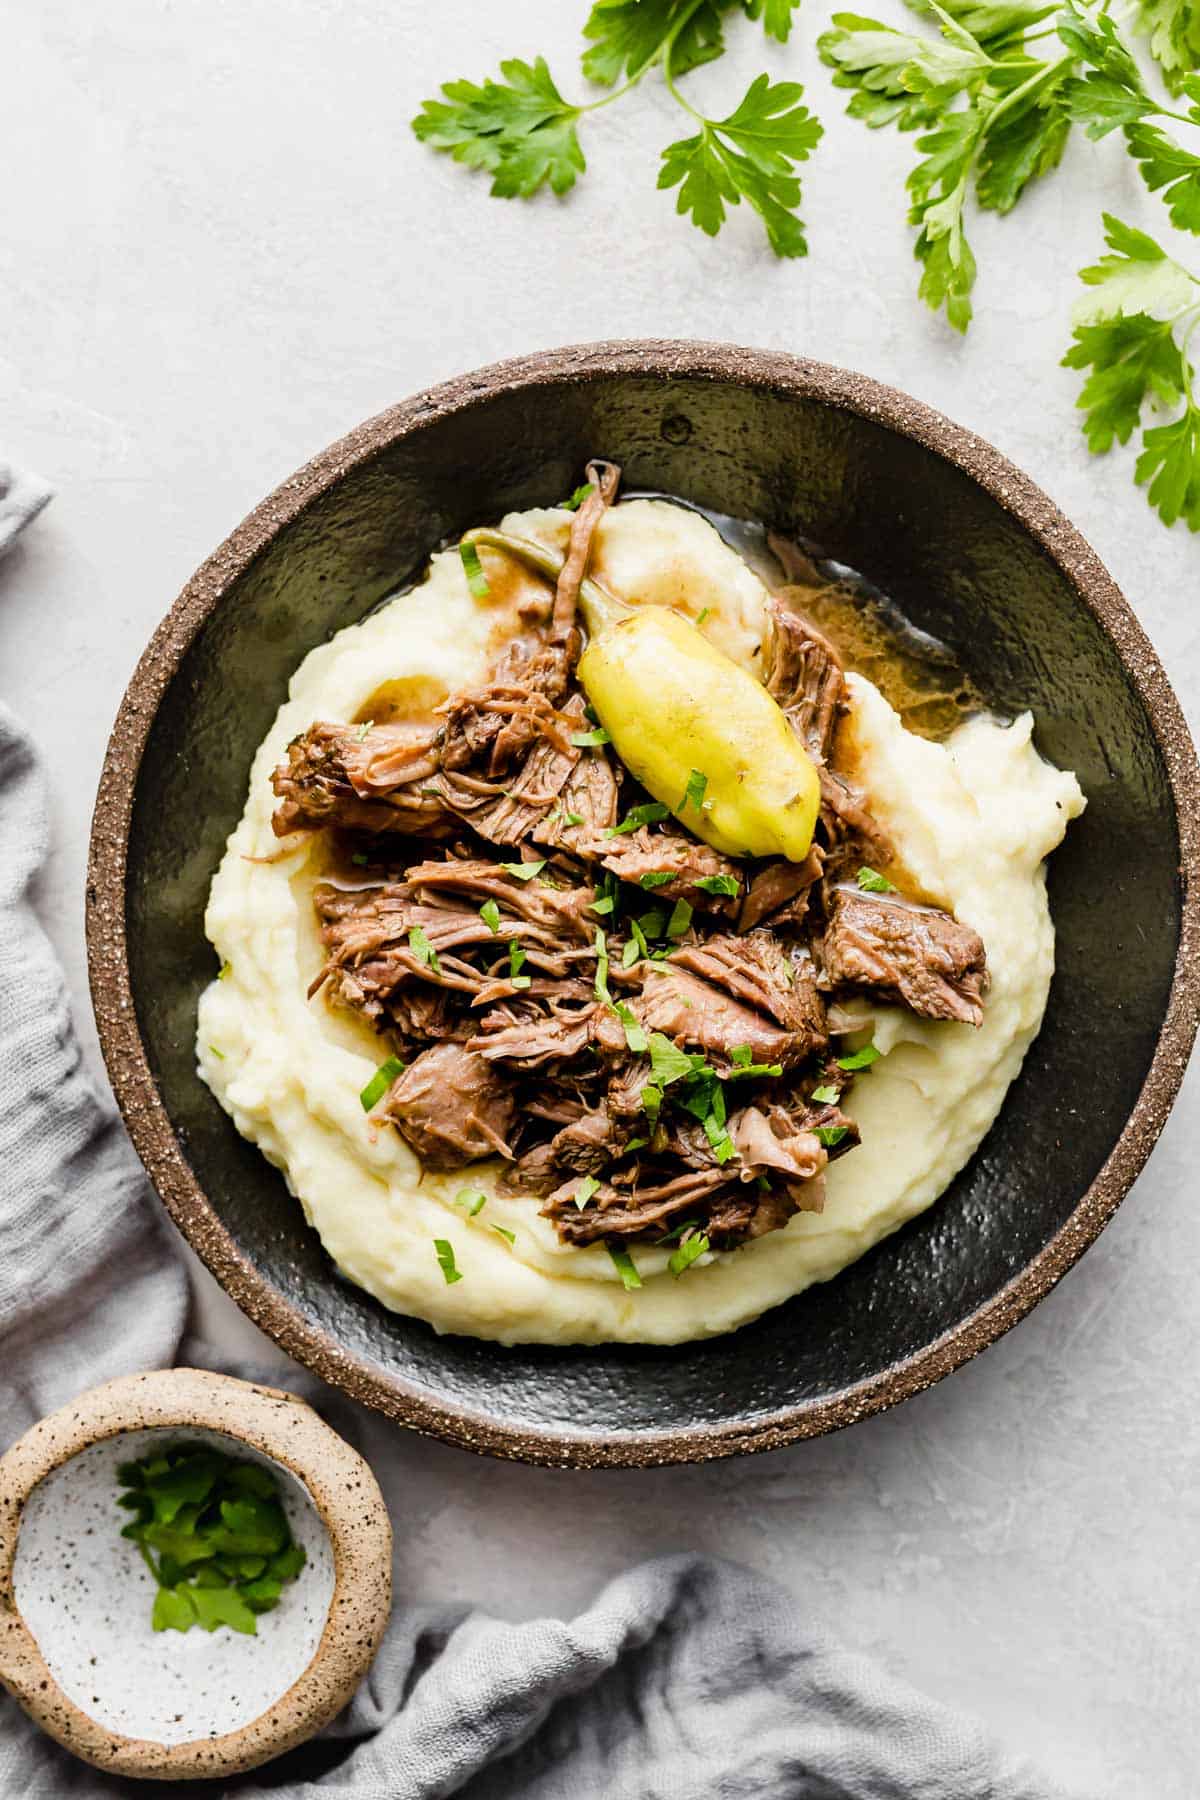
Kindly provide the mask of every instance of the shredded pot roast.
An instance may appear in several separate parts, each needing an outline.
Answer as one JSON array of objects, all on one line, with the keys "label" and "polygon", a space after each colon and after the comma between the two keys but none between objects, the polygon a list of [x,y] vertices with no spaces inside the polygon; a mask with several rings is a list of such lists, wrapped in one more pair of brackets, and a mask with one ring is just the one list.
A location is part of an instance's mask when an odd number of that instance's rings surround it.
[{"label": "shredded pot roast", "polygon": [[772,599],[763,662],[765,683],[820,769],[822,807],[812,850],[804,862],[732,860],[701,842],[631,779],[597,729],[573,675],[581,646],[576,604],[597,524],[617,494],[618,469],[593,462],[558,583],[480,688],[451,695],[431,725],[313,723],[274,774],[276,833],[331,832],[334,872],[313,891],[327,958],[312,992],[369,1020],[402,1067],[374,1111],[399,1131],[429,1168],[448,1170],[500,1156],[507,1190],[536,1197],[564,1243],[684,1242],[729,1249],[823,1205],[823,1169],[860,1140],[842,1102],[866,1056],[839,1055],[830,1010],[851,994],[899,1002],[921,1016],[979,1025],[987,982],[983,941],[945,911],[907,898],[885,875],[893,852],[838,762],[838,722],[846,708],[843,671],[834,648],[799,613]]}]

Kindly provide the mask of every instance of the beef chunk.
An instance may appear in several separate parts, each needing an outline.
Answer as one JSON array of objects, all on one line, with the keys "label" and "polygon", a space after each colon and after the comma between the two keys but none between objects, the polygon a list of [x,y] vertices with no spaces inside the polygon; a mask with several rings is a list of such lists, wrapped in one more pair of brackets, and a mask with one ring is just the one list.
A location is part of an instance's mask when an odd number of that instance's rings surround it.
[{"label": "beef chunk", "polygon": [[364,728],[317,722],[288,745],[288,759],[273,772],[272,785],[281,802],[272,819],[274,833],[283,837],[296,830],[335,826],[372,832],[439,833],[452,825],[439,792],[428,789],[437,769],[436,732],[431,728],[403,724]]},{"label": "beef chunk", "polygon": [[716,935],[674,951],[668,959],[669,965],[689,971],[720,987],[733,998],[754,1007],[773,1019],[789,1033],[805,1035],[809,1051],[827,1041],[823,1006],[817,991],[815,970],[808,956],[798,952],[794,955],[769,931],[759,930],[742,937]]},{"label": "beef chunk", "polygon": [[821,956],[830,983],[877,991],[901,1002],[922,1017],[982,1024],[982,999],[987,982],[984,944],[977,933],[940,909],[910,903],[895,895],[871,893],[846,885],[832,889]]},{"label": "beef chunk", "polygon": [[784,1029],[755,1007],[734,998],[729,992],[669,962],[655,965],[647,975],[638,1012],[646,1030],[661,1031],[677,1043],[703,1052],[716,1069],[727,1072],[734,1066],[730,1054],[734,1048],[749,1047],[752,1062],[794,1068],[810,1054],[815,1043],[813,1030],[807,1025],[799,1030]]},{"label": "beef chunk", "polygon": [[[647,874],[654,878],[650,884],[653,897],[668,900],[686,899],[692,906],[723,915],[733,914],[744,886],[744,872],[738,863],[665,821],[661,827],[643,827],[614,838],[595,834],[573,846],[582,854],[598,858],[604,868],[631,885],[640,885]],[[717,878],[736,884],[733,896],[714,894],[698,885],[702,881]],[[665,882],[656,878],[667,875]]]},{"label": "beef chunk", "polygon": [[450,1170],[495,1154],[512,1155],[507,1142],[513,1128],[517,1100],[511,1083],[489,1063],[457,1044],[441,1043],[426,1050],[414,1060],[394,1082],[376,1115],[393,1122],[423,1162],[434,1169]]},{"label": "beef chunk", "polygon": [[845,707],[845,683],[841,664],[831,644],[803,616],[775,597],[769,603],[770,626],[763,680],[815,760],[823,764],[830,759],[837,722]]},{"label": "beef chunk", "polygon": [[823,863],[823,851],[815,845],[803,863],[792,863],[782,859],[773,859],[762,866],[755,874],[740,905],[737,917],[737,931],[745,933],[768,921],[773,929],[795,931],[804,925],[811,889],[820,877]]}]

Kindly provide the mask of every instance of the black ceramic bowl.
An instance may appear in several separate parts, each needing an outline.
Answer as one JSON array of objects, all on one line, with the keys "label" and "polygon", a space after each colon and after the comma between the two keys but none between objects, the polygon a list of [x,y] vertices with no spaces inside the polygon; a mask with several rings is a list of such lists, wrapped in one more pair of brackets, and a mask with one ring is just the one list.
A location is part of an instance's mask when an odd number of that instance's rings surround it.
[{"label": "black ceramic bowl", "polygon": [[[1032,1307],[1102,1229],[1146,1158],[1180,1082],[1197,1015],[1197,774],[1195,753],[1155,655],[1099,561],[1040,491],[988,446],[905,396],[852,374],[774,354],[654,341],[562,350],[480,371],[393,408],[324,453],[261,505],[191,580],[145,652],[118,716],[98,794],[87,897],[93,994],[109,1071],[134,1142],[175,1221],[237,1303],[293,1356],[401,1422],[474,1448],[548,1463],[627,1464],[700,1459],[776,1445],[851,1421],[911,1395],[987,1345]],[[279,1175],[234,1129],[194,1070],[196,1000],[214,971],[201,923],[209,882],[244,803],[250,762],[304,653],[417,571],[438,541],[500,511],[552,502],[574,484],[589,453],[618,460],[630,487],[664,491],[816,541],[897,598],[915,623],[947,641],[999,712],[1033,708],[1041,750],[1078,774],[1090,804],[1051,863],[1059,962],[1044,1026],[987,1140],[936,1206],[840,1275],[730,1336],[679,1348],[513,1349],[437,1334],[340,1280]]]}]

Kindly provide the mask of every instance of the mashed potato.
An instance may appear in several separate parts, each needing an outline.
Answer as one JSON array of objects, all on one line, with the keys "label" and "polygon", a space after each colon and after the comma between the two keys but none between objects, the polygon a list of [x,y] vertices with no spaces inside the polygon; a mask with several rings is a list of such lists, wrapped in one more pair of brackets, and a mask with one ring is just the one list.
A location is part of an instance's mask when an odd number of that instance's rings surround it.
[{"label": "mashed potato", "polygon": [[[627,1293],[604,1247],[564,1248],[535,1201],[495,1195],[496,1164],[478,1164],[457,1175],[425,1171],[396,1131],[370,1123],[358,1095],[382,1059],[381,1041],[366,1024],[304,995],[323,958],[309,898],[323,852],[318,838],[276,858],[270,777],[291,738],[317,719],[353,720],[385,683],[431,702],[484,677],[505,624],[498,597],[472,598],[456,552],[435,555],[427,581],[309,654],[253,765],[248,804],[213,883],[205,928],[226,970],[201,999],[198,1038],[199,1071],[241,1131],[281,1170],[338,1268],[393,1309],[422,1317],[439,1329],[512,1342],[674,1342],[726,1332],[841,1269],[937,1198],[987,1132],[1042,1020],[1055,952],[1042,864],[1085,803],[1074,776],[1052,768],[1034,751],[1028,714],[1007,726],[976,717],[939,745],[910,734],[874,685],[852,675],[845,739],[870,802],[915,880],[984,937],[992,981],[982,1028],[920,1020],[895,1007],[862,1009],[884,1058],[855,1084],[846,1108],[861,1125],[863,1144],[828,1170],[826,1205],[735,1251],[701,1259],[678,1281],[666,1271],[667,1250],[636,1247],[643,1288]],[[756,670],[763,625],[764,586],[701,516],[664,502],[631,501],[610,512],[599,527],[593,569],[629,600],[681,606],[727,653]],[[558,510],[510,516],[503,529],[563,545],[570,516]],[[449,1239],[463,1279],[447,1286],[435,1257],[434,1238]],[[467,1182],[491,1196],[474,1218],[453,1201]]]}]

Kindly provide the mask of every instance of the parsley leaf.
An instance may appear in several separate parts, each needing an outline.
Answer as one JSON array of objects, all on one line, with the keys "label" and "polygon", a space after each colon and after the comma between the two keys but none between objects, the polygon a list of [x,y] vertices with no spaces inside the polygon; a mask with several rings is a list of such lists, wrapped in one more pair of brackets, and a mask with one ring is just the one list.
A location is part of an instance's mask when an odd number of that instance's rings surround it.
[{"label": "parsley leaf", "polygon": [[690,903],[683,899],[679,899],[675,904],[667,924],[667,936],[671,938],[678,938],[684,935],[690,926],[693,914],[693,909]]},{"label": "parsley leaf", "polygon": [[609,1254],[626,1291],[631,1291],[642,1287],[642,1281],[630,1253],[624,1249],[615,1249],[609,1245]]},{"label": "parsley leaf", "polygon": [[456,1265],[453,1247],[449,1240],[439,1238],[433,1240],[436,1258],[447,1286],[454,1284],[463,1278]]},{"label": "parsley leaf", "polygon": [[1186,345],[1200,318],[1200,282],[1167,255],[1152,238],[1105,214],[1106,242],[1111,253],[1079,273],[1091,291],[1076,310],[1074,341],[1063,360],[1067,367],[1090,370],[1079,397],[1089,448],[1098,453],[1109,451],[1114,441],[1125,443],[1140,425],[1145,402],[1171,407],[1183,402],[1183,411],[1174,419],[1142,430],[1142,449],[1135,466],[1135,481],[1147,487],[1147,498],[1167,526],[1182,518],[1192,530],[1200,529],[1200,416],[1193,388],[1193,368]]},{"label": "parsley leaf", "polygon": [[721,20],[730,0],[701,0],[698,6],[685,0],[596,0],[582,31],[590,45],[581,62],[587,79],[611,87],[622,75],[635,82],[670,46],[672,71],[679,76],[721,55],[724,49]]},{"label": "parsley leaf", "polygon": [[517,879],[524,881],[530,881],[541,873],[546,866],[546,859],[517,862],[502,862],[498,865],[503,871]]},{"label": "parsley leaf", "polygon": [[454,1204],[465,1207],[469,1217],[474,1217],[480,1212],[486,1203],[487,1197],[481,1189],[465,1188],[460,1190],[455,1197]]},{"label": "parsley leaf", "polygon": [[560,503],[563,510],[576,511],[582,503],[594,490],[594,483],[588,482],[576,487],[568,498]]},{"label": "parsley leaf", "polygon": [[649,891],[665,885],[675,878],[675,872],[670,870],[663,871],[649,871],[639,876],[639,885],[644,889]]},{"label": "parsley leaf", "polygon": [[762,19],[765,34],[783,43],[788,42],[794,14],[798,9],[800,0],[743,0],[743,4],[749,17],[755,20]]},{"label": "parsley leaf", "polygon": [[594,1177],[589,1175],[581,1178],[575,1190],[573,1198],[577,1209],[582,1210],[586,1207],[589,1201],[598,1190],[601,1183]]},{"label": "parsley leaf", "polygon": [[547,182],[559,196],[569,191],[586,165],[575,127],[582,109],[567,102],[556,87],[545,59],[539,55],[532,65],[516,57],[501,63],[502,81],[486,80],[481,86],[463,79],[442,84],[442,100],[426,100],[411,126],[419,140],[468,167],[486,171],[493,176],[491,192],[498,197],[530,197]]},{"label": "parsley leaf", "polygon": [[698,878],[693,885],[699,889],[712,895],[733,897],[739,893],[739,883],[736,877],[722,874]]},{"label": "parsley leaf", "polygon": [[822,1085],[813,1089],[810,1097],[813,1102],[819,1105],[828,1104],[837,1104],[840,1098],[839,1090],[835,1087],[827,1085]]},{"label": "parsley leaf", "polygon": [[707,783],[707,777],[702,771],[692,770],[687,781],[686,789],[678,811],[682,815],[690,804],[699,813],[702,809]]},{"label": "parsley leaf", "polygon": [[654,1083],[659,1090],[674,1082],[690,1075],[693,1071],[693,1060],[689,1054],[677,1048],[670,1038],[660,1032],[650,1032],[649,1037],[649,1046]]},{"label": "parsley leaf", "polygon": [[515,937],[509,939],[509,983],[516,988],[528,988],[531,984],[531,977],[520,972],[526,960],[526,952]]},{"label": "parsley leaf", "polygon": [[383,1063],[360,1092],[360,1102],[364,1111],[370,1112],[388,1090],[397,1077],[404,1071],[406,1065],[399,1057],[391,1056]]},{"label": "parsley leaf", "polygon": [[708,1237],[702,1233],[684,1238],[679,1247],[668,1259],[668,1268],[672,1276],[678,1279],[699,1258],[708,1252],[710,1247]]},{"label": "parsley leaf", "polygon": [[821,1145],[827,1148],[834,1147],[846,1137],[849,1128],[845,1126],[826,1126],[815,1128],[814,1134]]},{"label": "parsley leaf", "polygon": [[644,825],[656,822],[669,816],[670,808],[661,802],[653,801],[632,808],[618,825],[609,829],[606,833],[608,837],[630,833]]},{"label": "parsley leaf", "polygon": [[515,1232],[499,1224],[493,1223],[490,1228],[495,1233],[501,1237],[511,1248],[515,1241]]},{"label": "parsley leaf", "polygon": [[572,745],[578,748],[589,748],[598,747],[611,743],[611,737],[607,730],[601,726],[589,732],[578,732],[571,734],[570,741]]},{"label": "parsley leaf", "polygon": [[1200,409],[1189,399],[1187,409],[1176,421],[1143,431],[1143,452],[1135,465],[1135,479],[1139,485],[1149,483],[1147,498],[1168,527],[1182,517],[1192,531],[1200,530]]},{"label": "parsley leaf", "polygon": [[862,891],[884,893],[897,891],[893,884],[884,876],[868,866],[864,865],[858,869],[856,878],[858,886]]},{"label": "parsley leaf", "polygon": [[494,899],[489,899],[479,909],[479,915],[492,934],[498,934],[500,926],[500,915],[498,905]]},{"label": "parsley leaf", "polygon": [[429,968],[432,973],[440,975],[441,969],[439,959],[424,929],[416,924],[408,931],[408,945],[421,964]]},{"label": "parsley leaf", "polygon": [[633,1054],[644,1054],[648,1047],[647,1035],[641,1023],[629,1007],[618,1002],[615,1006],[616,1014],[623,1026],[627,1046]]},{"label": "parsley leaf", "polygon": [[803,88],[795,82],[774,83],[765,73],[754,80],[736,110],[722,120],[700,119],[698,133],[670,144],[663,152],[658,184],[661,190],[679,186],[676,208],[709,236],[715,236],[726,219],[726,207],[745,201],[761,218],[771,247],[779,257],[798,257],[807,254],[807,241],[796,211],[802,195],[794,164],[806,161],[824,132],[819,120],[801,103]]},{"label": "parsley leaf", "polygon": [[1153,193],[1165,188],[1162,197],[1167,206],[1171,223],[1180,229],[1200,234],[1200,157],[1182,148],[1160,127],[1138,122],[1126,128],[1125,137],[1130,154],[1138,164],[1144,181]]},{"label": "parsley leaf", "polygon": [[868,1044],[858,1051],[837,1060],[840,1068],[847,1071],[855,1071],[865,1069],[869,1067],[880,1058],[881,1052],[872,1044]]},{"label": "parsley leaf", "polygon": [[477,597],[487,597],[491,591],[478,551],[474,544],[465,542],[459,545],[462,565],[466,575],[470,592]]}]

